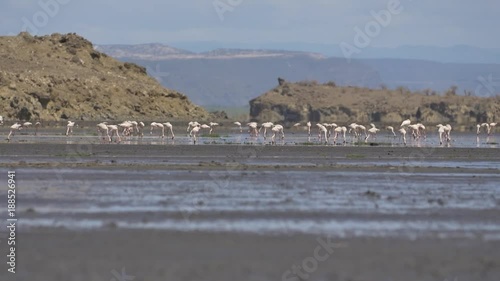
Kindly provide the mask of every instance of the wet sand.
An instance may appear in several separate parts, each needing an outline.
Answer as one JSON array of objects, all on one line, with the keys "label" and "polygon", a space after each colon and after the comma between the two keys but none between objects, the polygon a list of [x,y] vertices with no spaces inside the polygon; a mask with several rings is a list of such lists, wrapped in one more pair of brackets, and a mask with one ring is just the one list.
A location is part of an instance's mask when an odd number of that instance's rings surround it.
[{"label": "wet sand", "polygon": [[[498,219],[500,200],[498,188],[500,169],[500,150],[488,148],[335,147],[329,146],[169,145],[10,144],[0,144],[0,179],[4,180],[7,169],[15,169],[19,180],[19,191],[18,273],[14,276],[6,273],[6,265],[1,269],[0,280],[122,280],[114,275],[124,269],[129,280],[385,280],[500,280],[500,223]],[[314,258],[319,239],[335,242],[334,250],[321,260]],[[225,229],[211,223],[218,219],[233,227]],[[120,204],[135,208],[110,212]],[[96,220],[104,224],[77,224]],[[302,267],[293,273],[294,264]],[[219,178],[230,179],[221,184]],[[7,251],[1,242],[2,254]],[[322,247],[321,256],[328,252]]]}]

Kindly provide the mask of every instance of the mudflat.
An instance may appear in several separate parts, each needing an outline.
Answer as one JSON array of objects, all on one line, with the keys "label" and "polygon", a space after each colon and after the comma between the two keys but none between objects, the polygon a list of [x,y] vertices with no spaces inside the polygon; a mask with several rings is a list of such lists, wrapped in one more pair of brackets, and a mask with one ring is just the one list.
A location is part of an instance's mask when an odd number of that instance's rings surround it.
[{"label": "mudflat", "polygon": [[[490,148],[414,147],[386,147],[211,145],[151,145],[12,143],[0,145],[0,179],[6,179],[7,170],[15,170],[18,181],[18,261],[16,275],[8,273],[5,263],[0,274],[0,280],[325,280],[493,280],[500,279],[500,225],[498,218],[500,207],[500,151]],[[0,243],[2,253],[6,253],[6,243]]]}]

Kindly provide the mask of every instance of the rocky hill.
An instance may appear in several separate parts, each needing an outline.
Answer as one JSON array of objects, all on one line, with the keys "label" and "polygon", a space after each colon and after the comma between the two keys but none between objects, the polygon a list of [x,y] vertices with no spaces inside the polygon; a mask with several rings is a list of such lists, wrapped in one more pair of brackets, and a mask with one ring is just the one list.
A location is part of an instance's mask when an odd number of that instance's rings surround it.
[{"label": "rocky hill", "polygon": [[164,88],[153,78],[147,75],[145,68],[132,63],[120,62],[96,50],[91,42],[75,34],[54,34],[47,36],[32,36],[27,33],[21,33],[17,36],[0,37],[0,114],[7,119],[32,120],[58,120],[62,119],[83,120],[100,120],[133,119],[152,120],[205,118],[209,115],[205,110],[192,104],[186,96],[176,91]]},{"label": "rocky hill", "polygon": [[351,122],[359,122],[363,123],[376,122],[384,124],[398,124],[403,120],[409,118],[429,124],[446,123],[468,125],[484,122],[497,122],[500,118],[500,96],[485,98],[457,95],[456,90],[453,86],[442,96],[429,90],[424,92],[412,92],[402,87],[395,90],[381,89],[372,89],[356,87],[339,87],[333,83],[321,84],[311,81],[296,83],[290,83],[281,81],[281,85],[257,98],[250,101],[250,114],[251,118],[258,121],[287,122],[302,122],[310,120],[316,122],[336,122],[344,124]]}]

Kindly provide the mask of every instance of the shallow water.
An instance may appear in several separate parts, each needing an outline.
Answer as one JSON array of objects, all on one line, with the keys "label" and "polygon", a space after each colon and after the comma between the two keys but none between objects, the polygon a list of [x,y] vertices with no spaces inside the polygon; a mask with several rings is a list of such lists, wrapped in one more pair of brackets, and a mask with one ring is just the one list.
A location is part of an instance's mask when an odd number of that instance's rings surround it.
[{"label": "shallow water", "polygon": [[[221,144],[229,144],[233,145],[242,144],[262,145],[267,144],[271,144],[271,133],[265,140],[262,134],[258,137],[251,137],[246,133],[240,133],[234,130],[221,130],[214,133],[213,137],[201,133],[196,142],[184,132],[176,133],[175,138],[171,139],[168,134],[164,138],[160,138],[156,133],[150,134],[146,130],[144,137],[140,138],[136,136],[128,137],[122,137],[120,144],[124,145],[129,144],[159,145],[192,144],[200,145]],[[11,142],[31,143],[94,144],[103,143],[102,139],[97,136],[94,129],[87,128],[75,129],[74,134],[69,137],[65,136],[65,128],[53,129],[55,128],[43,128],[38,131],[37,136],[32,128],[27,131],[19,131],[13,136]],[[411,137],[407,138],[407,147],[475,147],[498,148],[500,140],[497,133],[490,136],[483,134],[478,136],[473,133],[452,132],[450,143],[439,144],[439,138],[437,132],[430,132],[425,139],[423,138],[415,140]],[[401,139],[381,131],[375,139],[371,138],[365,143],[363,137],[360,141],[348,135],[345,144],[340,138],[335,145],[332,137],[327,145],[336,146],[349,146],[364,145],[395,147],[393,146],[404,146]],[[285,139],[276,138],[276,145],[325,145],[324,141],[319,140],[317,134],[312,134],[310,138],[305,132],[292,129],[285,132]],[[4,126],[0,128],[0,134],[7,136],[10,130]],[[116,142],[116,136],[113,141]]]},{"label": "shallow water", "polygon": [[[360,147],[345,153],[327,153],[331,149],[306,154],[310,146],[326,146],[323,142],[300,131],[288,131],[284,140],[277,140],[277,146],[297,147],[303,149],[290,155],[269,149],[269,154],[260,153],[257,157],[244,157],[247,151],[239,151],[236,158],[226,154],[220,145],[248,147],[263,147],[270,144],[270,139],[254,138],[232,131],[220,131],[220,137],[200,137],[196,143],[185,134],[177,134],[174,140],[150,135],[125,139],[109,148],[139,144],[139,152],[131,156],[105,147],[103,155],[92,153],[92,148],[102,143],[93,130],[81,128],[68,138],[61,133],[65,129],[44,128],[35,136],[33,131],[17,133],[11,143],[40,143],[40,153],[26,152],[22,149],[0,158],[0,164],[18,163],[20,227],[21,231],[39,227],[62,227],[71,229],[125,228],[162,229],[184,231],[210,231],[249,232],[263,234],[285,234],[298,233],[327,234],[342,237],[403,237],[414,239],[425,237],[449,238],[456,237],[500,240],[500,226],[498,219],[500,203],[500,159],[491,156],[487,159],[458,157],[453,153],[438,157],[430,157],[438,147],[463,148],[490,148],[493,153],[499,148],[497,135],[487,136],[468,133],[452,133],[452,143],[442,145],[438,143],[437,133],[429,133],[426,139],[408,141],[408,152],[376,154],[366,153],[386,146],[389,152],[403,146],[399,138],[394,138],[382,133],[368,143],[327,144],[335,151],[348,147],[362,146],[364,153],[357,153]],[[141,155],[151,145],[171,147],[181,153]],[[77,144],[77,150],[63,150],[44,153],[43,144]],[[217,144],[217,151],[201,155],[190,151],[191,145],[206,146],[209,152],[211,144]],[[87,164],[91,167],[47,168],[50,163]],[[40,164],[42,168],[25,168],[21,163]],[[230,165],[247,165],[237,170]],[[0,175],[6,174],[6,169],[0,167]],[[0,128],[0,133],[7,133],[6,128]]]}]

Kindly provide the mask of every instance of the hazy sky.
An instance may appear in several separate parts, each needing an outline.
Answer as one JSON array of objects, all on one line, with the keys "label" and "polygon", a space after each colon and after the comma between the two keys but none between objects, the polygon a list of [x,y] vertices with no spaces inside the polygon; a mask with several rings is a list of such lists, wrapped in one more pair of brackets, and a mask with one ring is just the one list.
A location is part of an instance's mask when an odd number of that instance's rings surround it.
[{"label": "hazy sky", "polygon": [[[353,44],[356,33],[355,28],[364,29],[373,18],[372,13],[387,9],[389,3],[397,0],[175,0],[3,0],[0,6],[0,34],[17,34],[24,28],[33,33],[42,34],[75,32],[98,44],[145,43],[156,42],[167,43],[194,41],[206,41],[252,43],[300,42],[335,44],[343,42]],[[447,46],[464,44],[481,47],[500,48],[500,38],[495,30],[500,24],[500,0],[490,0],[469,1],[464,0],[401,0],[397,13],[391,13],[391,20],[378,30],[373,26],[370,46],[377,47],[408,45],[428,45]]]}]

